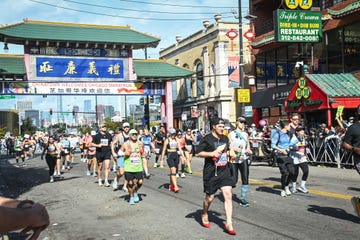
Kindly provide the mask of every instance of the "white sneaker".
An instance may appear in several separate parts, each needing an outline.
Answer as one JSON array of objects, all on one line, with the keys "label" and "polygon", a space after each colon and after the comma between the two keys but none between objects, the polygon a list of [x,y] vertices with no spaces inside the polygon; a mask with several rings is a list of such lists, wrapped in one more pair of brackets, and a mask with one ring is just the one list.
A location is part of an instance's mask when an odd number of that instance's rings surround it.
[{"label": "white sneaker", "polygon": [[179,178],[179,174],[177,172],[176,174],[176,178]]},{"label": "white sneaker", "polygon": [[291,192],[291,193],[295,194],[293,193],[297,193],[296,187],[292,187]]},{"label": "white sneaker", "polygon": [[54,181],[54,177],[52,176],[50,176],[50,183],[53,183]]},{"label": "white sneaker", "polygon": [[115,177],[112,184],[113,189],[116,190],[118,187],[117,179]]},{"label": "white sneaker", "polygon": [[185,173],[181,173],[181,178],[185,178]]},{"label": "white sneaker", "polygon": [[102,181],[101,179],[98,179],[98,184],[99,186],[103,186]]},{"label": "white sneaker", "polygon": [[288,186],[286,188],[285,186],[285,191],[286,195],[290,196],[291,194],[291,192]]},{"label": "white sneaker", "polygon": [[127,193],[128,191],[127,187],[125,185],[124,187],[123,185],[122,190]]},{"label": "white sneaker", "polygon": [[287,195],[284,189],[283,191],[282,189],[281,194],[282,197],[287,197]]},{"label": "white sneaker", "polygon": [[304,193],[308,193],[308,191],[305,186],[301,186],[297,189],[301,192]]},{"label": "white sneaker", "polygon": [[154,163],[153,167],[156,168],[158,167],[157,163]]},{"label": "white sneaker", "polygon": [[62,170],[65,170],[65,165],[62,165]]},{"label": "white sneaker", "polygon": [[107,179],[106,181],[105,179],[104,184],[105,187],[110,187],[110,185]]}]

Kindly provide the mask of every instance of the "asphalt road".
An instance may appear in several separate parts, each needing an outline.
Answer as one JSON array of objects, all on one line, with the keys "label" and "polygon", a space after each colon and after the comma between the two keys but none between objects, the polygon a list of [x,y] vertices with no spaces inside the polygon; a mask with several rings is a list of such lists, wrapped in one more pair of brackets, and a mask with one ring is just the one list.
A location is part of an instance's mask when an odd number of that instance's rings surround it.
[{"label": "asphalt road", "polygon": [[[200,223],[200,214],[204,195],[202,185],[202,159],[193,158],[193,174],[189,174],[183,179],[179,178],[180,192],[176,194],[168,190],[169,178],[168,169],[150,168],[152,176],[140,190],[140,202],[132,206],[128,205],[128,195],[120,190],[115,191],[111,188],[99,187],[94,177],[85,175],[85,164],[79,161],[78,155],[73,170],[62,173],[62,178],[52,183],[48,182],[47,164],[38,157],[29,160],[25,167],[15,167],[14,160],[2,156],[0,163],[0,194],[8,197],[32,199],[46,204],[52,223],[41,235],[39,239],[56,240],[78,239],[82,240],[103,239],[230,239],[360,239],[360,219],[355,214],[350,201],[351,196],[360,195],[360,177],[355,170],[318,167],[311,167],[308,184],[309,194],[298,193],[286,198],[281,198],[279,188],[280,174],[278,168],[269,166],[265,163],[253,163],[250,168],[251,184],[247,199],[252,205],[246,208],[238,206],[241,183],[234,190],[233,226],[237,232],[237,236],[230,236],[222,230],[225,218],[221,193],[217,194],[214,202],[210,209],[211,229],[203,228]],[[16,233],[10,233],[10,239],[26,239],[26,237]],[[112,172],[111,179],[115,176]]]}]

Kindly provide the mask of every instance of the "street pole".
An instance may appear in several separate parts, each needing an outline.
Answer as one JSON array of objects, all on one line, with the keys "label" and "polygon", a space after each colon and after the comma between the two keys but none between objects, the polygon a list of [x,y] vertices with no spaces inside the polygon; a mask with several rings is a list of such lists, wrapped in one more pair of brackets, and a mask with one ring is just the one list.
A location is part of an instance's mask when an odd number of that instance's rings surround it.
[{"label": "street pole", "polygon": [[[241,1],[243,0],[238,0],[238,14],[239,32],[239,78],[240,88],[243,89],[245,88],[244,77],[244,72],[243,53],[243,38],[242,27],[243,29],[242,20],[242,5]],[[241,115],[244,115],[244,104],[243,102],[240,104],[241,108]]]}]

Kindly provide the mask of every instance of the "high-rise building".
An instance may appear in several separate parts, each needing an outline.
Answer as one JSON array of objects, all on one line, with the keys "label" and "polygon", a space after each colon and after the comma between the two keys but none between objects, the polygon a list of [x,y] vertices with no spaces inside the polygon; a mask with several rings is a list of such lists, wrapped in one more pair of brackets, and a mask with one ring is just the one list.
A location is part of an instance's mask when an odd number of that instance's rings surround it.
[{"label": "high-rise building", "polygon": [[40,125],[39,116],[39,112],[40,111],[36,110],[30,109],[32,110],[25,110],[25,119],[30,119],[33,125],[37,127],[41,126]]},{"label": "high-rise building", "polygon": [[24,119],[25,117],[25,110],[31,110],[32,108],[32,101],[17,101],[16,107],[19,112],[19,117],[20,119]]},{"label": "high-rise building", "polygon": [[89,112],[93,111],[91,104],[91,100],[84,100],[84,112]]},{"label": "high-rise building", "polygon": [[114,116],[115,115],[115,111],[113,106],[111,105],[108,105],[104,106],[104,117],[106,118],[110,118]]}]

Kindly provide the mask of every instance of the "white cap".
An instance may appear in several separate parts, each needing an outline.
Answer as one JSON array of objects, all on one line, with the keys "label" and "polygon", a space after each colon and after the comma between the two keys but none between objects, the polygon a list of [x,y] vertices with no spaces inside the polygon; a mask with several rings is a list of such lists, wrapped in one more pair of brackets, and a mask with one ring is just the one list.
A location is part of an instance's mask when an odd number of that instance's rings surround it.
[{"label": "white cap", "polygon": [[124,122],[126,123],[123,123],[122,127],[130,127],[130,124],[128,122]]},{"label": "white cap", "polygon": [[172,128],[170,130],[169,128],[169,133],[172,134],[176,134],[176,129]]}]

